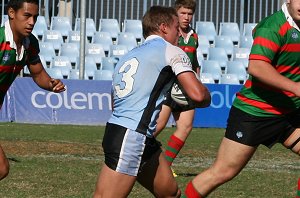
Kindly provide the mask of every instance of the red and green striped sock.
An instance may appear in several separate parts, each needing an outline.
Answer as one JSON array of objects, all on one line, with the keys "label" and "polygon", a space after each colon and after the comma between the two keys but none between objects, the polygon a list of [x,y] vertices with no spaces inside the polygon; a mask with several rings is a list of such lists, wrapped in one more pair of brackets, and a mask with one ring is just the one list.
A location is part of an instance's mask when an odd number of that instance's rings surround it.
[{"label": "red and green striped sock", "polygon": [[172,135],[169,140],[168,143],[167,147],[165,152],[166,158],[170,166],[172,165],[172,163],[183,146],[184,145],[184,141],[180,140],[180,139],[173,135]]},{"label": "red and green striped sock", "polygon": [[192,183],[192,181],[190,181],[187,186],[185,190],[184,195],[183,194],[182,198],[202,198],[201,196],[194,187]]}]

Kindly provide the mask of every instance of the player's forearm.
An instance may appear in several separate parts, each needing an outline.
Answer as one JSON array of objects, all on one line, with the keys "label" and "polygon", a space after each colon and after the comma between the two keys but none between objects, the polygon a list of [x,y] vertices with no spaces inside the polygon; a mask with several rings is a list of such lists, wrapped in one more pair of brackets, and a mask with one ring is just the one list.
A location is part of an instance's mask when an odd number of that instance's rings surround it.
[{"label": "player's forearm", "polygon": [[42,74],[33,75],[32,77],[35,83],[41,88],[49,91],[53,91],[53,86],[51,84],[51,77],[45,72],[40,73]]}]

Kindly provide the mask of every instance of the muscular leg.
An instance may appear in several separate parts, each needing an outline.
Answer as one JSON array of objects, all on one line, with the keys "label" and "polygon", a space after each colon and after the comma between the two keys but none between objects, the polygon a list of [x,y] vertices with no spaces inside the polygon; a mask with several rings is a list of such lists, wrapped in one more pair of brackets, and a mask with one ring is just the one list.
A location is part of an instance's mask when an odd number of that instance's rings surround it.
[{"label": "muscular leg", "polygon": [[252,147],[235,142],[224,137],[220,145],[218,153],[215,161],[211,167],[198,175],[194,178],[192,182],[195,188],[201,195],[205,197],[210,193],[216,188],[222,184],[234,178],[241,171],[251,158],[256,150],[256,147]]},{"label": "muscular leg", "polygon": [[138,175],[137,179],[139,183],[147,189],[156,197],[180,197],[180,191],[178,188],[177,182],[174,178],[170,168],[161,150],[159,150],[143,167],[142,172],[138,174]]},{"label": "muscular leg", "polygon": [[156,137],[160,134],[160,133],[165,127],[166,126],[168,121],[171,114],[171,108],[169,106],[163,105],[162,104],[162,108],[159,114],[159,116],[157,120],[157,124],[155,133],[153,134],[155,138]]},{"label": "muscular leg", "polygon": [[175,132],[171,135],[168,141],[168,146],[167,146],[165,154],[168,162],[170,166],[171,166],[174,160],[184,145],[186,140],[190,133],[192,129],[194,114],[194,110],[190,110],[188,111],[172,113],[176,121],[176,128]]},{"label": "muscular leg", "polygon": [[195,110],[194,109],[190,110],[181,112],[177,112],[173,113],[173,115],[176,121],[176,131],[172,134],[174,135],[178,138],[184,142],[187,138],[192,130],[193,126],[193,122]]},{"label": "muscular leg", "polygon": [[4,179],[7,176],[9,172],[9,164],[8,159],[7,159],[3,150],[0,144],[0,180]]},{"label": "muscular leg", "polygon": [[104,165],[99,175],[98,180],[96,185],[96,189],[94,194],[94,198],[112,198],[116,197],[121,198],[126,198],[130,192],[136,180],[136,177],[127,175],[114,171],[105,165]]},{"label": "muscular leg", "polygon": [[285,147],[290,149],[295,153],[299,155],[300,155],[300,130],[299,128],[295,130],[287,139],[288,140],[285,140],[283,144]]}]

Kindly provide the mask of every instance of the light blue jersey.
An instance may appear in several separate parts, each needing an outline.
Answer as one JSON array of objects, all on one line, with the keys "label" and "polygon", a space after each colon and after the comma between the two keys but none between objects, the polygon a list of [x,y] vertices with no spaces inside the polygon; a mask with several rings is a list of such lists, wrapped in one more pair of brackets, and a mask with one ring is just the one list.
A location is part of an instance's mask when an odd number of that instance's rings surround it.
[{"label": "light blue jersey", "polygon": [[157,35],[153,35],[148,37],[142,45],[132,50],[122,57],[116,66],[113,78],[113,101],[114,107],[112,115],[108,122],[123,126],[125,127],[147,135],[148,137],[152,137],[156,126],[156,120],[160,111],[162,102],[166,93],[170,88],[174,80],[176,75],[186,71],[192,71],[192,67],[189,59],[184,51],[177,47],[172,45]]}]

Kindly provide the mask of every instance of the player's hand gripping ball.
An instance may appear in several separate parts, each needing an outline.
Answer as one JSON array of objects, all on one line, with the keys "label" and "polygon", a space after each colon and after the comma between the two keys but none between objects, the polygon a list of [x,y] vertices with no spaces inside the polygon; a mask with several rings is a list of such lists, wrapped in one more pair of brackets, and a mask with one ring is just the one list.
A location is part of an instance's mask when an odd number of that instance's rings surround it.
[{"label": "player's hand gripping ball", "polygon": [[[193,103],[193,102],[187,95],[183,90],[183,89],[179,83],[178,85],[178,81],[175,81],[172,86],[171,91],[171,98],[178,104],[183,106],[192,105]],[[197,77],[198,81],[199,79],[198,75],[194,72],[196,77]]]}]

